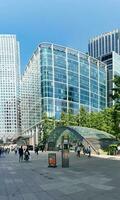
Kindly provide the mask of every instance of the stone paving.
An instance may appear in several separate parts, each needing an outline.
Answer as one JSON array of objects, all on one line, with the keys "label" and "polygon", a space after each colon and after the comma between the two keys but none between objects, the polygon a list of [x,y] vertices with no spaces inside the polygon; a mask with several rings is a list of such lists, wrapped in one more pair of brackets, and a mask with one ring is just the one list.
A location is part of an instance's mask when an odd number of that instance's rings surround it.
[{"label": "stone paving", "polygon": [[119,187],[120,183],[120,160],[114,160],[99,158],[95,157],[89,158],[85,156],[81,156],[80,158],[76,157],[75,153],[70,153],[70,168],[61,168],[61,157],[60,152],[57,152],[57,168],[48,168],[48,152],[41,153],[41,151],[38,156],[31,152],[31,161],[27,162],[18,163],[18,156],[11,153],[5,157],[0,158],[0,200],[97,200],[120,200],[120,191]]}]

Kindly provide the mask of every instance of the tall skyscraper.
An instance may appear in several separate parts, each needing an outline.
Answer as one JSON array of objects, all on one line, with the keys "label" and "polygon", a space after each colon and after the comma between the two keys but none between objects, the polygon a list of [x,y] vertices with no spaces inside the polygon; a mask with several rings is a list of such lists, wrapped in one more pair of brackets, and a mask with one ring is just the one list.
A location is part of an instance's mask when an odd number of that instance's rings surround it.
[{"label": "tall skyscraper", "polygon": [[112,52],[113,51],[114,51],[119,54],[120,54],[120,30],[118,29],[117,29],[110,32],[104,33],[89,40],[88,48],[88,52],[90,56],[97,58],[99,58],[99,57],[107,54]]},{"label": "tall skyscraper", "polygon": [[25,71],[22,77],[21,84],[21,102],[22,124],[22,131],[27,134],[32,135],[36,129],[37,125],[41,121],[43,113],[46,113],[48,117],[55,117],[56,119],[60,119],[61,113],[70,111],[75,114],[79,113],[80,106],[84,106],[89,112],[94,111],[99,111],[105,108],[107,104],[106,91],[106,77],[107,73],[106,69],[106,65],[98,60],[80,52],[74,49],[67,48],[62,46],[49,43],[41,43],[38,47],[29,61]]},{"label": "tall skyscraper", "polygon": [[0,138],[4,140],[8,139],[6,138],[11,138],[15,135],[19,134],[20,132],[20,104],[19,106],[20,101],[19,97],[20,87],[19,89],[20,83],[20,60],[19,43],[16,39],[16,35],[0,35]]},{"label": "tall skyscraper", "polygon": [[89,40],[88,48],[88,52],[90,56],[94,57],[105,63],[107,66],[107,106],[111,107],[114,103],[114,102],[111,97],[112,92],[113,93],[112,89],[114,86],[113,82],[114,76],[115,74],[120,75],[120,30],[118,29],[114,30],[112,32],[104,33]]}]

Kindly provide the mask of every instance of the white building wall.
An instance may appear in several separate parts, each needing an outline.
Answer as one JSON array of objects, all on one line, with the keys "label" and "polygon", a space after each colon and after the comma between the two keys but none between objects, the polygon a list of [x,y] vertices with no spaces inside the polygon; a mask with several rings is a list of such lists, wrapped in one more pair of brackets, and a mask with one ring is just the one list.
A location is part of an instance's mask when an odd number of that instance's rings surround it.
[{"label": "white building wall", "polygon": [[18,127],[19,122],[18,121],[19,119],[18,114],[19,116],[18,109],[19,88],[19,77],[20,65],[20,61],[18,43],[15,35],[0,35],[0,123],[0,138],[7,139],[5,138],[10,138],[14,135],[15,135],[19,134],[20,129]]}]

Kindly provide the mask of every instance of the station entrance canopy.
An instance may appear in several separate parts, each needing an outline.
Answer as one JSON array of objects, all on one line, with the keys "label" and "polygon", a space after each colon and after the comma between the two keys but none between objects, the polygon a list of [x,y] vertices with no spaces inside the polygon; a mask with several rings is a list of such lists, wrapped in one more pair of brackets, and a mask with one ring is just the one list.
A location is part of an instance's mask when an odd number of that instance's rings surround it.
[{"label": "station entrance canopy", "polygon": [[15,143],[19,145],[27,145],[30,137],[28,136],[21,136],[23,135],[13,138],[12,142]]},{"label": "station entrance canopy", "polygon": [[56,146],[60,140],[61,136],[65,134],[66,133],[67,133],[74,139],[72,140],[76,140],[82,142],[84,141],[85,142],[92,147],[92,148],[97,154],[97,150],[94,144],[92,144],[92,141],[96,141],[100,143],[102,141],[109,141],[107,140],[111,141],[115,140],[115,137],[112,135],[106,132],[91,128],[75,126],[65,126],[67,127],[61,126],[63,127],[56,127],[51,133],[48,139],[48,143],[54,143],[54,147],[56,147]]}]

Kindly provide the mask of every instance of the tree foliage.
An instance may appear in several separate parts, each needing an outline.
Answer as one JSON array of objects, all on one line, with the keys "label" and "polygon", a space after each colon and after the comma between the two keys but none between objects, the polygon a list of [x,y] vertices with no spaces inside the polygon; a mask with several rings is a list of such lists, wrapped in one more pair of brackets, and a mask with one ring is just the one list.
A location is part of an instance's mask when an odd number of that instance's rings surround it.
[{"label": "tree foliage", "polygon": [[114,86],[114,88],[112,89],[113,93],[114,94],[111,94],[112,99],[115,101],[115,109],[120,110],[120,76],[116,75],[115,76],[113,80]]},{"label": "tree foliage", "polygon": [[76,117],[78,127],[79,126],[88,126],[88,121],[89,117],[88,113],[82,105],[79,111],[79,112]]},{"label": "tree foliage", "polygon": [[48,118],[46,114],[43,115],[42,122],[43,140],[45,143],[50,134],[53,129],[58,126],[79,126],[84,127],[93,128],[107,132],[116,136],[116,138],[119,133],[119,130],[118,121],[116,118],[116,114],[114,108],[115,107],[107,108],[105,110],[98,112],[92,112],[90,113],[86,111],[84,107],[81,107],[79,113],[76,115],[72,114],[71,110],[67,113],[62,112],[61,115],[61,119],[56,121],[55,120],[54,118]]},{"label": "tree foliage", "polygon": [[48,118],[46,113],[44,113],[42,119],[42,128],[43,136],[42,140],[44,140],[41,142],[46,143],[47,140],[49,136],[51,131],[54,129],[55,125],[55,119],[53,118]]},{"label": "tree foliage", "polygon": [[111,96],[114,101],[113,111],[112,116],[113,114],[114,127],[116,138],[120,135],[120,76],[116,75],[115,76],[113,81],[114,85],[114,88],[111,90],[113,90],[113,94]]}]

